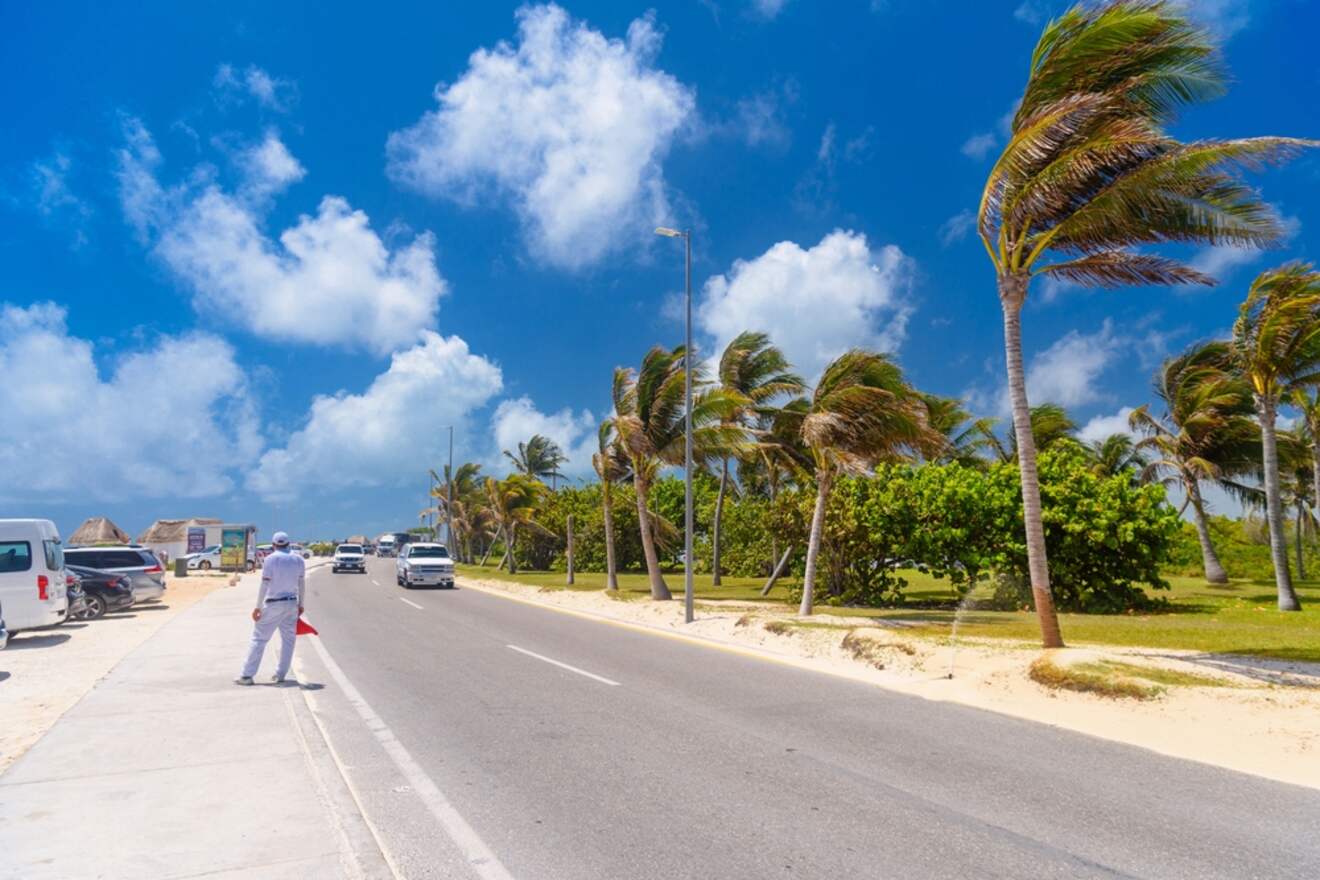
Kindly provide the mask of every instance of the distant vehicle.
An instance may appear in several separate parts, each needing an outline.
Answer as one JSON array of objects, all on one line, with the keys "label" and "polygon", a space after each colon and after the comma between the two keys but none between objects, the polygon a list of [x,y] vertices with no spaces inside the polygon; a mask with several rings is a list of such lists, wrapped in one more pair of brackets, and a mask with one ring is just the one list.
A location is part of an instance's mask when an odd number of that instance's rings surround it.
[{"label": "distant vehicle", "polygon": [[382,558],[387,558],[395,555],[396,544],[393,536],[387,535],[380,538],[377,545],[378,556]]},{"label": "distant vehicle", "polygon": [[59,534],[53,522],[42,519],[0,519],[0,606],[10,633],[41,627],[58,625],[68,617],[68,605],[64,550]]},{"label": "distant vehicle", "polygon": [[67,553],[67,562],[83,567],[124,575],[132,581],[136,602],[148,602],[160,600],[165,592],[164,571],[159,559],[148,550],[138,547],[123,545],[108,547],[88,547],[68,548]]},{"label": "distant vehicle", "polygon": [[86,595],[86,607],[80,619],[91,620],[101,618],[106,612],[121,610],[131,607],[135,603],[134,589],[131,579],[124,575],[71,565],[67,568],[80,578],[82,588]]},{"label": "distant vehicle", "polygon": [[332,573],[337,573],[341,571],[351,570],[366,573],[365,555],[360,544],[339,544],[332,559]]},{"label": "distant vehicle", "polygon": [[406,588],[424,585],[433,585],[448,588],[453,588],[454,564],[445,547],[439,544],[426,542],[414,542],[404,548],[396,563],[396,579],[398,584]]},{"label": "distant vehicle", "polygon": [[185,556],[188,570],[204,570],[219,569],[221,565],[220,550],[220,545],[213,545],[195,553]]},{"label": "distant vehicle", "polygon": [[292,552],[296,553],[305,560],[309,559],[313,556],[312,552],[303,545],[299,543],[292,543],[290,546]]}]

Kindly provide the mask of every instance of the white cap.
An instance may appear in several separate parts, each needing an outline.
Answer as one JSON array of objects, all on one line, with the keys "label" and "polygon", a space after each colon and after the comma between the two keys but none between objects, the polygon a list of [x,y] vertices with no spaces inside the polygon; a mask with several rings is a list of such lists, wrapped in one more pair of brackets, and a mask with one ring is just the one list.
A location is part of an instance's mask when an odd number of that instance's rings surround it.
[{"label": "white cap", "polygon": [[284,531],[279,531],[273,534],[272,542],[276,546],[285,546],[289,544],[289,536]]}]

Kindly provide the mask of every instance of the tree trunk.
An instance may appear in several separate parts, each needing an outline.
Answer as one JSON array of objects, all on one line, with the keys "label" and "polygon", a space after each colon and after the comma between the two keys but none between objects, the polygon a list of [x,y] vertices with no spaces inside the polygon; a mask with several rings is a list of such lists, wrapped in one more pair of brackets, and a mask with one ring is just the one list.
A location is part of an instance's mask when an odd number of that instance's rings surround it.
[{"label": "tree trunk", "polygon": [[818,493],[813,515],[804,576],[803,592],[799,614],[805,616],[813,614],[814,587],[825,514],[832,476],[826,468],[820,468],[817,473]]},{"label": "tree trunk", "polygon": [[760,592],[760,596],[766,596],[774,586],[781,575],[791,553],[792,547],[786,548],[782,556],[774,567],[770,576]]},{"label": "tree trunk", "polygon": [[1222,585],[1228,583],[1228,576],[1219,559],[1213,545],[1197,480],[1185,476],[1184,478],[1203,559],[1204,576],[1208,583]]},{"label": "tree trunk", "polygon": [[1320,436],[1315,432],[1320,429],[1320,425],[1317,425],[1312,431],[1312,436],[1316,438],[1311,445],[1313,470],[1313,491],[1312,504],[1317,513],[1320,514]]},{"label": "tree trunk", "polygon": [[566,564],[566,585],[574,585],[574,543],[573,526],[574,520],[573,515],[569,514],[567,518]]},{"label": "tree trunk", "polygon": [[1041,630],[1043,646],[1047,648],[1063,647],[1063,643],[1050,587],[1035,446],[1030,419],[1030,408],[1026,392],[1021,340],[1021,309],[1026,297],[1029,276],[1025,275],[1004,275],[999,278],[999,290],[1003,315],[1007,373],[1020,471],[1028,565],[1034,604]]},{"label": "tree trunk", "polygon": [[672,600],[672,595],[661,573],[652,530],[650,516],[647,506],[649,498],[649,488],[644,480],[637,476],[641,467],[635,463],[634,469],[635,473],[634,482],[640,530],[652,598],[659,600]]},{"label": "tree trunk", "polygon": [[618,585],[612,515],[612,496],[611,487],[608,482],[603,482],[602,487],[603,516],[604,522],[606,551],[607,577],[606,586],[607,590],[618,591]]},{"label": "tree trunk", "polygon": [[1303,580],[1307,577],[1305,570],[1303,532],[1304,528],[1305,504],[1299,494],[1296,503],[1295,544],[1295,553],[1298,571],[1297,575],[1299,580]]},{"label": "tree trunk", "polygon": [[511,575],[517,573],[515,549],[516,543],[516,522],[511,524],[508,530],[508,542],[506,550],[506,557],[508,561],[508,570]]},{"label": "tree trunk", "polygon": [[1277,402],[1259,394],[1255,396],[1257,415],[1260,423],[1263,454],[1264,485],[1266,497],[1266,517],[1269,530],[1272,560],[1275,571],[1278,609],[1284,611],[1300,611],[1301,607],[1293,586],[1287,555],[1279,478],[1277,442],[1275,424]]},{"label": "tree trunk", "polygon": [[712,586],[721,586],[720,544],[721,532],[722,512],[727,489],[729,464],[727,455],[722,459],[722,468],[714,513],[712,529]]},{"label": "tree trunk", "polygon": [[[481,568],[487,565],[490,554],[492,552],[495,541],[497,540],[502,532],[502,529],[497,529],[497,531],[486,546],[483,556],[480,563]],[[501,559],[501,567],[503,561]]]}]

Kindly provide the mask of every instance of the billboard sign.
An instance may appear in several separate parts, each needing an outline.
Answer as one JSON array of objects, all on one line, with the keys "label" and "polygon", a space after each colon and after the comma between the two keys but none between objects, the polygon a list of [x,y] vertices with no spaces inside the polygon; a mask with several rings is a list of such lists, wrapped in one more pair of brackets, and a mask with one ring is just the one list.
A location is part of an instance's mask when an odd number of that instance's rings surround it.
[{"label": "billboard sign", "polygon": [[221,568],[228,570],[244,570],[246,566],[248,537],[249,529],[245,527],[238,527],[224,526],[221,532]]},{"label": "billboard sign", "polygon": [[186,553],[191,554],[200,553],[205,549],[206,535],[205,527],[191,526],[187,530],[187,548]]}]

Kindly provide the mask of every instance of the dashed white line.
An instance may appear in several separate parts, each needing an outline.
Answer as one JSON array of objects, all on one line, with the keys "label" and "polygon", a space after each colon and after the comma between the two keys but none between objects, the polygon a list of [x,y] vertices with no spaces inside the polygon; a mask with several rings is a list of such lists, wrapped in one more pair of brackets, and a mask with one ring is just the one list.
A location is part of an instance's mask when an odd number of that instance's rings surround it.
[{"label": "dashed white line", "polygon": [[413,602],[403,597],[396,597],[401,601],[410,606],[418,610],[424,610],[423,606]]},{"label": "dashed white line", "polygon": [[575,673],[610,686],[620,686],[620,683],[573,666],[511,644],[505,646],[515,651],[542,661],[555,666]]},{"label": "dashed white line", "polygon": [[512,876],[495,854],[455,808],[427,773],[415,760],[384,721],[378,716],[330,655],[319,638],[311,638],[312,645],[346,698],[409,783],[414,791],[460,850],[472,870],[483,880],[513,880]]}]

